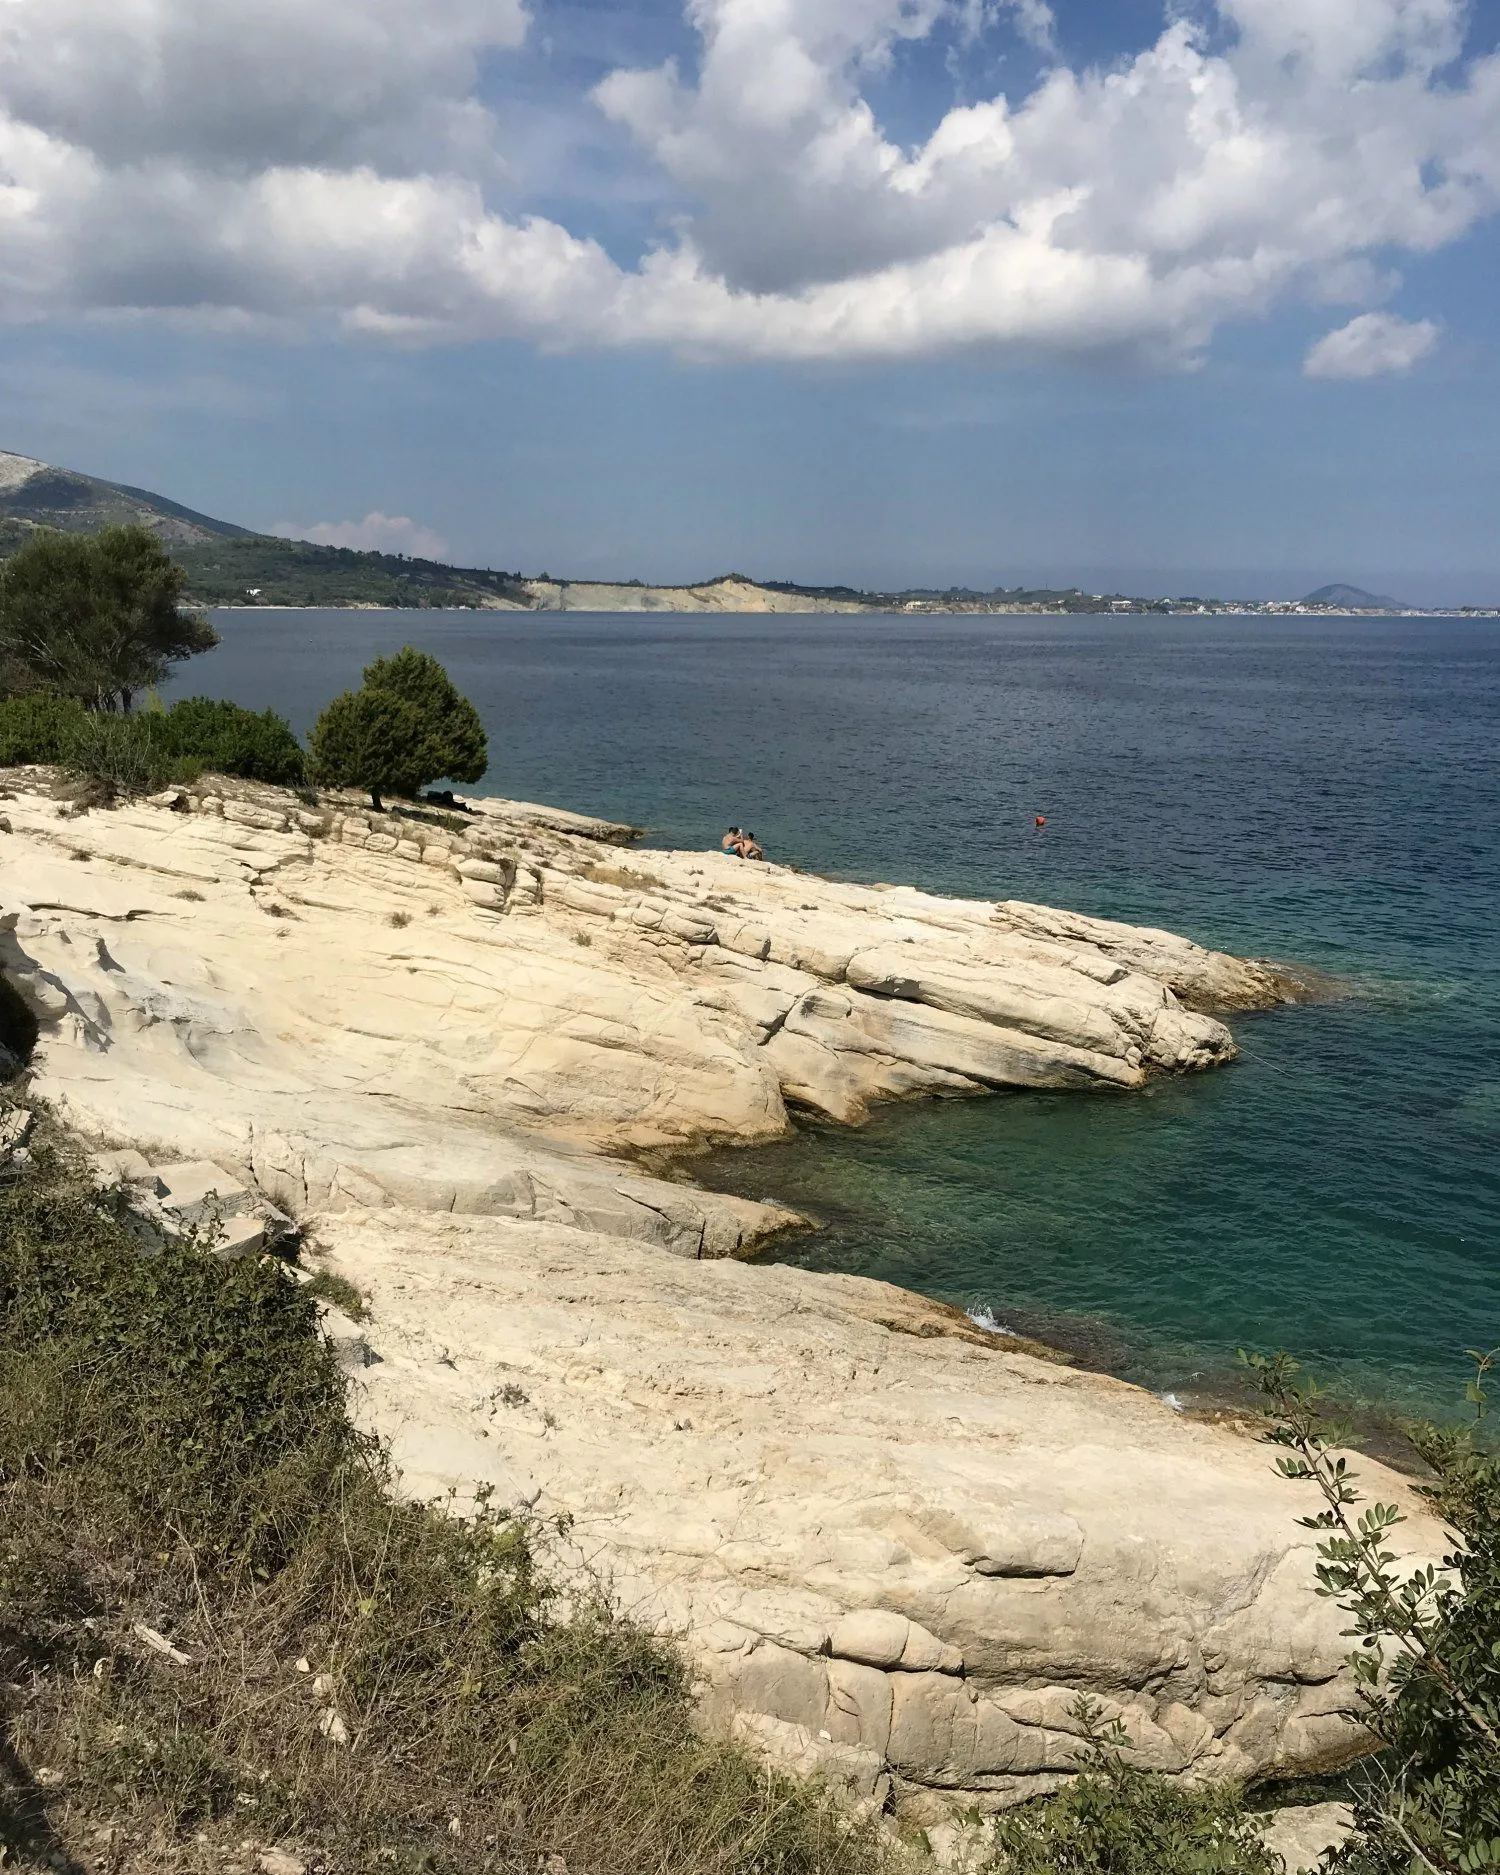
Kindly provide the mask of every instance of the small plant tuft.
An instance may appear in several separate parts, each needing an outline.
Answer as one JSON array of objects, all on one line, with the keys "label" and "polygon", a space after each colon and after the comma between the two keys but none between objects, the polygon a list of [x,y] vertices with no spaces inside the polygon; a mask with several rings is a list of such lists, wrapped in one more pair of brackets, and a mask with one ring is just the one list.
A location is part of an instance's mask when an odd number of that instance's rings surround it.
[{"label": "small plant tuft", "polygon": [[303,1287],[303,1293],[315,1299],[331,1303],[353,1319],[362,1320],[368,1312],[364,1296],[352,1282],[332,1271],[318,1270]]}]

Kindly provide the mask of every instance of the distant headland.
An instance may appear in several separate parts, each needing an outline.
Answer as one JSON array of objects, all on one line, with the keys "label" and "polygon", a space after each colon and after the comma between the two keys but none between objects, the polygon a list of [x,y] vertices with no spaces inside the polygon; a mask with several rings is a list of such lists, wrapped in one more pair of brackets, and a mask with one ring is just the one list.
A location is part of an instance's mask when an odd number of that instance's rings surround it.
[{"label": "distant headland", "polygon": [[14,453],[0,452],[0,559],[42,526],[89,533],[109,525],[136,523],[153,527],[189,574],[189,597],[203,606],[261,606],[756,614],[782,613],[1053,614],[1316,616],[1498,616],[1500,607],[1418,607],[1341,582],[1323,586],[1298,601],[1246,601],[1194,595],[1154,598],[1063,588],[913,588],[879,592],[842,585],[820,586],[728,573],[687,585],[653,585],[638,581],[579,580],[470,567],[396,554],[332,546],[268,535],[219,520],[141,488],[115,483]]}]

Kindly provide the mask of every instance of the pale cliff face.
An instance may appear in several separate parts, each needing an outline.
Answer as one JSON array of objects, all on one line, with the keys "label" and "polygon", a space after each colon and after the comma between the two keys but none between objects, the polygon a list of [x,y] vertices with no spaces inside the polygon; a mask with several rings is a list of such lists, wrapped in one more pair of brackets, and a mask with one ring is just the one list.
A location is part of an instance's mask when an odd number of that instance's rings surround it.
[{"label": "pale cliff face", "polygon": [[871,609],[862,603],[773,590],[745,579],[723,578],[695,586],[649,586],[633,583],[549,580],[531,580],[524,582],[537,609],[615,613],[634,612],[660,612],[757,614],[862,613]]},{"label": "pale cliff face", "polygon": [[65,819],[41,775],[12,774],[0,838],[0,962],[42,1019],[38,1088],[86,1135],[162,1159],[215,1158],[305,1220],[322,1254],[374,1299],[368,1324],[330,1323],[360,1377],[359,1410],[390,1438],[413,1491],[493,1482],[505,1499],[574,1520],[560,1565],[604,1571],[628,1606],[683,1635],[701,1666],[707,1710],[795,1763],[825,1765],[873,1798],[895,1792],[913,1815],[945,1802],[1003,1803],[1045,1787],[1074,1760],[1078,1690],[1115,1701],[1150,1764],[1192,1776],[1309,1770],[1349,1754],[1339,1612],[1314,1596],[1303,1500],[1253,1443],[1186,1421],[1137,1389],[1011,1353],[950,1312],[873,1283],[717,1262],[791,1220],[785,1212],[641,1173],[619,1151],[775,1136],[794,1102],[855,1122],[875,1100],[1018,1085],[1134,1090],[1149,1074],[1215,1066],[1233,1055],[1228,1030],[1197,1008],[1276,1001],[1275,976],[1172,936],[1025,907],[834,883],[712,854],[623,852],[624,830],[553,811],[490,801],[459,821],[371,816],[350,801],[312,811],[276,791],[240,785]]}]

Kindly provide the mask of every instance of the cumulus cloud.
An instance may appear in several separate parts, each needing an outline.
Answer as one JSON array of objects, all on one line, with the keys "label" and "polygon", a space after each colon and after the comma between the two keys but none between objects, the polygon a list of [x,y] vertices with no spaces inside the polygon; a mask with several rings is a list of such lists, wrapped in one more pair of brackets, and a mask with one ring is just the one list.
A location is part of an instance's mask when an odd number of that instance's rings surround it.
[{"label": "cumulus cloud", "polygon": [[[657,344],[704,356],[806,358],[919,355],[962,345],[1190,362],[1223,320],[1258,315],[1286,297],[1368,306],[1391,291],[1390,255],[1438,249],[1500,205],[1500,55],[1463,57],[1463,0],[1211,0],[1107,72],[1049,64],[1028,95],[953,105],[917,145],[896,142],[866,95],[901,47],[968,20],[970,0],[686,0],[700,47],[695,65],[612,71],[591,93],[599,114],[652,165],[672,210],[669,235],[632,263],[553,217],[501,206],[500,121],[479,85],[528,27],[522,0],[250,0],[230,10],[191,0],[7,0],[0,12],[0,316],[130,312],[300,328],[323,321],[411,342],[514,335],[552,346]],[[1045,47],[1052,17],[1042,0],[1010,0],[998,13]],[[1391,332],[1389,315],[1363,314],[1343,332]]]},{"label": "cumulus cloud", "polygon": [[378,511],[371,511],[361,520],[310,523],[282,522],[273,525],[272,533],[282,537],[322,545],[405,555],[420,559],[445,560],[450,550],[448,542],[437,532],[405,516],[388,516]]},{"label": "cumulus cloud", "polygon": [[1311,346],[1304,359],[1303,374],[1311,378],[1360,379],[1405,372],[1433,349],[1439,335],[1439,326],[1430,319],[1410,322],[1386,313],[1368,313],[1354,318],[1345,325],[1330,332]]}]

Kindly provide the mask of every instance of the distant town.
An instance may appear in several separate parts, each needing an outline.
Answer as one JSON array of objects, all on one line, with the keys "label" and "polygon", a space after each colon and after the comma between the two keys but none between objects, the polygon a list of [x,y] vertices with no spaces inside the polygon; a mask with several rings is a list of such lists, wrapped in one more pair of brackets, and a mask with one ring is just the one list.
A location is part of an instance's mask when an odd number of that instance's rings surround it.
[{"label": "distant town", "polygon": [[[1255,616],[1500,617],[1500,606],[1464,606],[1436,607],[1415,605],[1346,585],[1323,586],[1300,599],[1259,601],[1187,596],[1149,599],[1118,594],[1090,593],[1080,588],[975,592],[954,589],[943,592],[860,596],[866,606],[912,613],[951,614],[955,613],[1016,614],[1067,613],[1186,616],[1199,615]],[[786,588],[806,592],[816,589]]]}]

